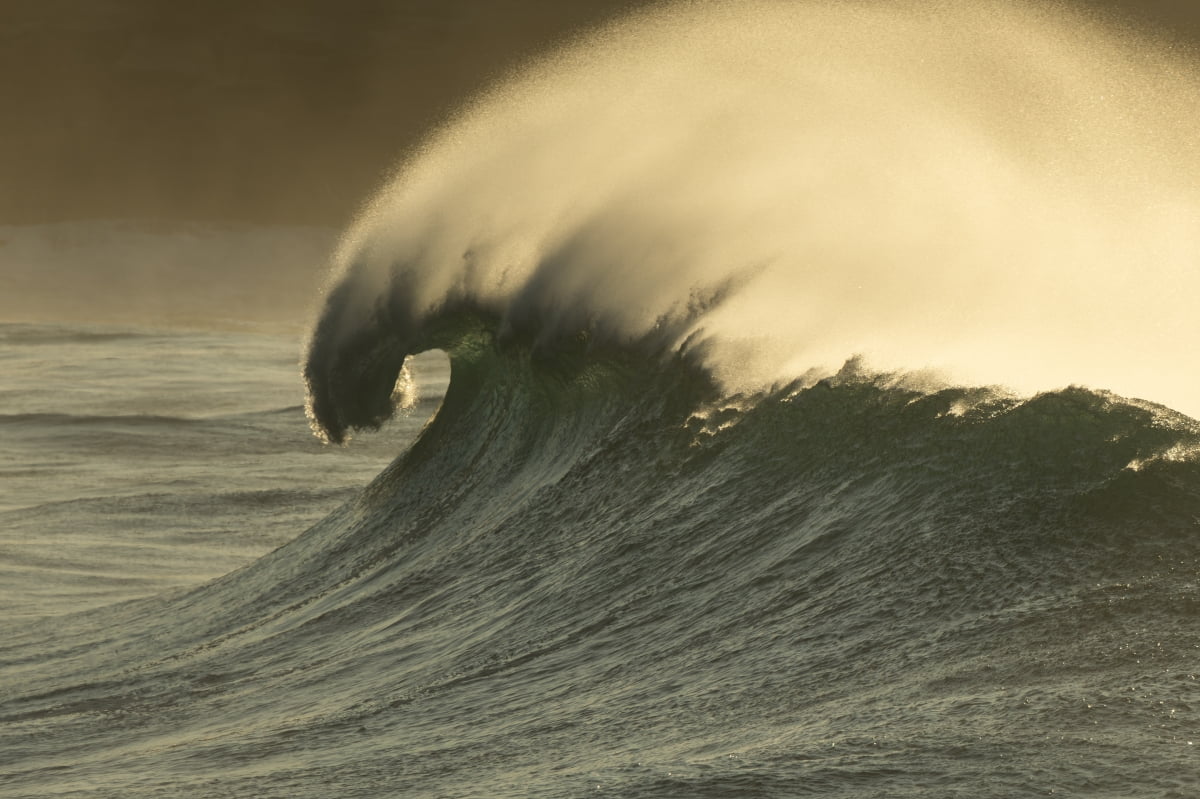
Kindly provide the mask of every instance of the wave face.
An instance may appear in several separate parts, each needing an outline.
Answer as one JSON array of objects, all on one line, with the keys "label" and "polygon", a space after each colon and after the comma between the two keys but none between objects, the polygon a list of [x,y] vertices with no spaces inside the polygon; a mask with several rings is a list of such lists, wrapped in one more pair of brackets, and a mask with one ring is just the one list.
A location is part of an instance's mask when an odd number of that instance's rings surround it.
[{"label": "wave face", "polygon": [[881,370],[936,370],[954,384],[1003,384],[1025,393],[1079,383],[1157,400],[1190,414],[1200,413],[1192,344],[1200,333],[1192,299],[1200,294],[1200,159],[1193,144],[1194,120],[1200,117],[1200,83],[1193,65],[1152,42],[1112,33],[1089,19],[1024,3],[688,3],[632,18],[534,66],[465,111],[404,166],[347,233],[337,259],[341,269],[313,338],[307,369],[315,425],[334,440],[386,417],[393,383],[407,352],[438,345],[433,319],[465,305],[495,316],[501,333],[524,331],[549,347],[585,331],[594,339],[625,344],[650,337],[671,351],[685,341],[727,390],[760,389],[815,369],[829,373],[854,354]]},{"label": "wave face", "polygon": [[[1186,325],[1168,291],[1129,285],[1129,306],[1161,291],[1161,315],[1120,330],[1041,319],[1054,296],[1061,316],[1128,321],[1111,291],[1139,246],[1158,247],[1140,278],[1180,266],[1192,223],[1137,201],[1170,194],[1189,208],[1188,159],[1167,175],[1146,137],[1171,144],[1173,104],[1152,112],[1145,74],[1187,87],[1190,74],[1058,15],[1012,6],[910,6],[742,5],[673,8],[617,25],[484,99],[417,156],[349,234],[305,363],[312,422],[331,441],[379,424],[411,397],[410,355],[439,348],[449,356],[451,378],[439,409],[412,444],[362,491],[305,532],[252,564],[198,588],[31,625],[0,620],[0,752],[9,766],[0,796],[250,796],[657,797],[1195,795],[1200,721],[1194,633],[1200,580],[1200,426],[1164,405],[1076,386],[1025,396],[914,371],[997,340],[978,368],[1003,374],[1006,346],[1060,382],[1085,379],[1098,364],[1128,378],[1122,346],[1158,341],[1147,362],[1160,365],[1181,351],[1166,332]],[[1079,88],[1097,74],[1118,75],[1109,102]],[[1068,299],[1052,291],[1095,271]],[[1125,238],[1155,227],[1159,239]]]},{"label": "wave face", "polygon": [[918,392],[848,368],[825,381],[751,397],[722,397],[708,376],[685,359],[667,363],[628,352],[539,356],[526,344],[497,342],[474,315],[457,319],[450,390],[420,439],[359,495],[300,537],[238,572],[188,593],[65,618],[51,631],[19,627],[3,631],[0,747],[15,764],[0,795],[180,796],[581,796],[918,796],[963,790],[996,797],[1055,792],[1132,796],[1187,796],[1195,790],[1196,692],[1194,632],[1200,559],[1200,470],[1196,424],[1164,408],[1076,388],[1019,400],[976,388]]}]

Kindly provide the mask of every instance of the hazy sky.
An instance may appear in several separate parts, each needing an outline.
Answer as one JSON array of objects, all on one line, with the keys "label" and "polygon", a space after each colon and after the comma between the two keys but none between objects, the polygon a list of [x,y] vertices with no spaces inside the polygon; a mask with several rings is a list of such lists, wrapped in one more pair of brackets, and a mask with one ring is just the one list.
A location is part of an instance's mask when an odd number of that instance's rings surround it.
[{"label": "hazy sky", "polygon": [[378,184],[390,163],[469,94],[566,33],[631,4],[625,0],[215,0],[195,4],[142,0],[0,0],[0,107],[5,108],[0,153],[0,223],[22,223],[86,217],[170,217],[341,224]]},{"label": "hazy sky", "polygon": [[[606,16],[647,3],[635,0],[213,0],[200,4],[139,0],[0,0],[0,102],[5,119],[0,135],[0,225],[82,218],[144,217],[342,225],[378,185],[390,164],[465,98],[525,59]],[[1090,5],[1147,20],[1187,42],[1200,38],[1200,4],[1193,0],[1095,0]]]}]

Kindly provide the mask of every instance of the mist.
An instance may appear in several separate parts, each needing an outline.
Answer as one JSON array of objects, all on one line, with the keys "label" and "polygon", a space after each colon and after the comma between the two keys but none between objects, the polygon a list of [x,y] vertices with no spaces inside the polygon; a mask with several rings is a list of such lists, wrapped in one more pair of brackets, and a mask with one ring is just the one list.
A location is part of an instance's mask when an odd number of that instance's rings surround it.
[{"label": "mist", "polygon": [[1200,84],[1193,63],[1151,41],[1074,13],[1035,3],[681,5],[610,26],[578,46],[549,57],[465,110],[407,164],[347,233],[338,258],[344,275],[318,328],[308,366],[319,398],[327,381],[361,373],[370,384],[386,341],[411,334],[444,309],[465,303],[496,315],[502,330],[537,320],[540,338],[569,335],[581,325],[630,343],[654,334],[697,295],[735,286],[724,301],[687,320],[675,340],[703,343],[706,365],[730,391],[754,390],[860,358],[877,371],[931,372],[952,383],[997,384],[1024,393],[1082,383],[1200,414],[1200,391],[1189,362],[1200,327],[1192,303],[1200,293],[1200,161],[1192,144],[1194,119],[1200,118]]},{"label": "mist", "polygon": [[39,4],[3,0],[0,27],[0,106],[5,109],[0,161],[0,321],[202,326],[248,325],[300,332],[311,315],[337,236],[398,160],[462,101],[535,52],[628,4],[614,0],[566,4],[532,0],[405,0],[214,2],[195,7],[144,0],[48,0]]},{"label": "mist", "polygon": [[[0,153],[0,312],[4,319],[208,324],[232,318],[302,329],[312,314],[336,238],[394,172],[465,106],[535,61],[607,21],[649,4],[614,0],[559,4],[542,0],[446,0],[208,3],[200,10],[141,0],[52,0],[35,4],[7,1],[0,31],[0,102],[6,110]],[[1191,2],[1103,0],[1080,6],[1089,18],[1133,34],[1135,49],[1186,51],[1196,39],[1200,18]],[[152,232],[157,242],[138,253],[127,234],[133,224]],[[72,233],[61,226],[83,220],[92,226]],[[249,237],[244,247],[232,243],[234,227]],[[276,228],[276,235],[245,232],[255,226]],[[93,256],[79,259],[81,238]],[[624,73],[631,86],[641,77]]]}]

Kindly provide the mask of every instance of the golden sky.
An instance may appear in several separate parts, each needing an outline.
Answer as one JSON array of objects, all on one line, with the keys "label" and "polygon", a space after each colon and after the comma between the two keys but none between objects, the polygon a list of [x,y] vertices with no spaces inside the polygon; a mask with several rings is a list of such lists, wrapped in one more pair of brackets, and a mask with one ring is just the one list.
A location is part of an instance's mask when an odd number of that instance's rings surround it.
[{"label": "golden sky", "polygon": [[[84,218],[157,218],[343,225],[381,182],[390,165],[465,99],[525,60],[606,17],[647,3],[637,0],[219,0],[198,4],[137,0],[0,0],[0,108],[5,109],[0,145],[0,225]],[[1092,7],[1150,24],[1185,42],[1200,40],[1200,4],[1192,0],[1093,0]]]}]

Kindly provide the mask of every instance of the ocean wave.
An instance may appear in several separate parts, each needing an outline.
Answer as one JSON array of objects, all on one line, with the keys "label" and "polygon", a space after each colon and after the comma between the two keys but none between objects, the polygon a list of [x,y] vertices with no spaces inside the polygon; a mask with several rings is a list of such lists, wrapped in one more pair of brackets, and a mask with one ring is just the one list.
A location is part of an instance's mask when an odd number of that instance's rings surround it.
[{"label": "ocean wave", "polygon": [[1026,394],[1078,384],[1151,399],[1196,414],[1191,344],[1200,333],[1190,299],[1200,292],[1193,254],[1200,249],[1200,162],[1191,153],[1192,120],[1200,116],[1200,81],[1193,66],[1130,34],[1116,35],[1089,19],[1024,3],[940,4],[934,17],[907,4],[766,3],[674,6],[619,22],[497,87],[459,115],[404,164],[345,235],[306,364],[317,429],[338,441],[347,426],[373,426],[388,415],[388,397],[406,355],[438,337],[432,328],[463,310],[484,312],[501,338],[510,330],[558,346],[574,337],[690,348],[726,391],[760,390],[814,370],[829,374],[853,356],[880,371],[938,370],[949,384],[1002,384]]},{"label": "ocean wave", "polygon": [[[1195,164],[1182,155],[1165,172],[1141,122],[1176,142],[1179,103],[1146,108],[1195,80],[1183,66],[1159,87],[1145,81],[1172,57],[1132,59],[1128,48],[1079,20],[1022,4],[864,4],[675,5],[609,28],[484,99],[429,143],[348,234],[305,360],[309,418],[330,441],[378,425],[412,401],[411,356],[436,349],[449,355],[452,377],[435,415],[386,469],[321,520],[262,558],[199,587],[61,619],[49,630],[0,619],[0,749],[21,764],[4,789],[43,796],[76,789],[80,761],[96,796],[369,795],[491,796],[878,795],[1186,794],[1194,785],[1200,430],[1178,401],[1191,378],[1142,383],[1131,347],[1155,370],[1188,362],[1194,313],[1184,299],[1131,282],[1170,273],[1187,290],[1194,229],[1157,200],[1176,190],[1174,210],[1193,208]],[[981,381],[923,373],[941,355],[973,359],[994,340],[1003,352],[980,358],[984,375],[1028,368],[1052,390],[1016,392]],[[282,512],[295,493],[223,496],[234,515]],[[1180,409],[1077,384],[1107,374]],[[1112,89],[1111,104],[1078,87]],[[1138,260],[1147,240],[1161,259]]]},{"label": "ocean wave", "polygon": [[[830,378],[731,398],[697,365],[633,349],[536,354],[532,342],[491,338],[474,327],[469,346],[451,347],[453,380],[441,406],[418,440],[368,486],[302,535],[242,569],[195,589],[62,621],[47,654],[26,668],[28,631],[16,630],[0,650],[11,698],[0,708],[15,736],[35,727],[77,740],[103,768],[108,794],[141,790],[124,777],[135,762],[155,762],[156,778],[204,796],[232,792],[279,796],[329,775],[322,769],[298,778],[290,762],[269,767],[271,753],[321,752],[342,781],[365,790],[472,795],[465,782],[498,795],[573,796],[590,783],[630,796],[730,790],[749,781],[784,796],[817,779],[836,796],[883,790],[924,796],[921,776],[933,761],[950,785],[998,784],[988,795],[1087,781],[1059,762],[1094,763],[1108,786],[1172,788],[1183,756],[1148,727],[1160,702],[1177,708],[1193,666],[1186,614],[1193,611],[1200,489],[1196,423],[1166,408],[1076,387],[1026,399],[976,387],[920,390],[850,364]],[[99,743],[168,724],[186,758],[166,759],[137,743],[111,751]],[[58,753],[30,743],[16,786],[59,786]],[[220,788],[202,784],[233,750],[255,769],[229,773]],[[1095,739],[1141,751],[1137,759],[1096,761]],[[271,513],[287,495],[230,497]],[[1160,717],[1179,735],[1191,735],[1188,719]],[[1048,729],[1064,734],[1051,754],[1040,741]],[[870,764],[881,755],[891,764],[883,782]]]}]

